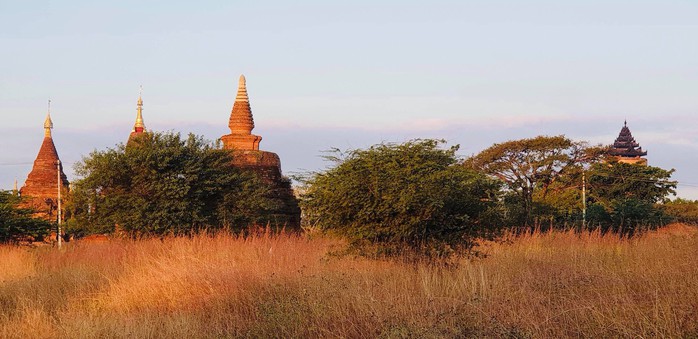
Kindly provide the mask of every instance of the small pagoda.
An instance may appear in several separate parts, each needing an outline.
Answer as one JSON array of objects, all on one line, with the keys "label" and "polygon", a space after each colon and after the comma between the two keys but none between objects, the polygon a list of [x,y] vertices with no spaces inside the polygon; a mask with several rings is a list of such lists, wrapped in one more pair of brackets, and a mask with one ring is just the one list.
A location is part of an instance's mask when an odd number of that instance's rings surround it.
[{"label": "small pagoda", "polygon": [[300,210],[298,202],[293,193],[290,180],[282,175],[280,159],[276,153],[259,150],[262,137],[251,133],[255,126],[247,92],[245,76],[241,75],[238,82],[238,88],[236,98],[233,105],[228,124],[231,133],[220,137],[224,148],[233,152],[233,166],[252,171],[261,177],[266,184],[270,185],[272,198],[279,200],[281,207],[273,213],[276,218],[286,226],[297,229],[300,225]]},{"label": "small pagoda", "polygon": [[621,163],[637,164],[642,165],[647,165],[647,159],[643,157],[647,155],[647,151],[643,151],[632,135],[631,131],[627,126],[627,121],[625,121],[619,135],[607,153],[611,159]]},{"label": "small pagoda", "polygon": [[143,114],[142,116],[143,109],[142,90],[142,86],[141,88],[137,102],[137,114],[135,123],[133,128],[129,136],[128,143],[132,142],[131,141],[135,138],[145,133],[146,133],[146,128],[143,119]]},{"label": "small pagoda", "polygon": [[51,221],[57,221],[58,195],[59,186],[63,195],[69,191],[69,183],[66,176],[63,171],[63,165],[60,161],[57,151],[52,138],[51,130],[53,126],[49,111],[44,123],[44,138],[41,146],[30,173],[29,173],[24,185],[19,191],[23,199],[21,206],[27,208],[32,208],[35,212],[34,216],[42,218]]}]

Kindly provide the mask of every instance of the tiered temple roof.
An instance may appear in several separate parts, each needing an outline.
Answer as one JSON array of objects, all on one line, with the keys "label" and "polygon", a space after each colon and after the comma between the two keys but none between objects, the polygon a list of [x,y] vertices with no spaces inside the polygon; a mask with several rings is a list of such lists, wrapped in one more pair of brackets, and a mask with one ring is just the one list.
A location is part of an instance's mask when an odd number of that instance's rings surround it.
[{"label": "tiered temple roof", "polygon": [[609,151],[609,155],[615,156],[626,157],[637,157],[646,156],[647,152],[642,150],[640,146],[633,137],[631,132],[627,126],[627,121],[625,121],[623,126],[619,134],[614,143]]},{"label": "tiered temple roof", "polygon": [[31,171],[28,176],[24,185],[20,190],[21,197],[26,197],[23,207],[30,207],[34,208],[38,215],[50,220],[54,218],[55,209],[57,204],[57,199],[59,183],[59,170],[60,172],[60,185],[62,189],[67,191],[69,183],[66,176],[63,171],[63,163],[59,164],[59,157],[53,141],[51,131],[53,125],[49,111],[44,124],[44,138],[38,154],[35,160]]}]

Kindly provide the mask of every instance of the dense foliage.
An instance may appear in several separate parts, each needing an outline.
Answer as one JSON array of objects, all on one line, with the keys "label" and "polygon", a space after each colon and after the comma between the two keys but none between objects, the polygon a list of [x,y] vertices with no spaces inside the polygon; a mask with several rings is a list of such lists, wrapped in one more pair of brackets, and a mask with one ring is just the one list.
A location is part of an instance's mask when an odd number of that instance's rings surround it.
[{"label": "dense foliage", "polygon": [[655,204],[668,202],[669,195],[675,195],[676,182],[669,180],[674,170],[665,170],[657,167],[614,162],[596,164],[591,167],[588,174],[589,181],[589,200],[590,206],[587,219],[591,225],[599,225],[605,228],[611,228],[622,232],[633,231],[640,227],[648,227],[660,225],[666,223],[670,218],[664,215],[661,208]]},{"label": "dense foliage", "polygon": [[267,189],[254,174],[241,171],[231,166],[232,154],[192,135],[183,140],[179,134],[146,133],[115,149],[93,152],[76,166],[77,173],[83,177],[74,184],[69,206],[70,215],[69,230],[80,233],[111,232],[116,228],[134,234],[186,233],[203,228],[240,227],[253,223],[264,223],[267,210],[274,207],[275,201],[266,197]]},{"label": "dense foliage", "polygon": [[682,199],[679,198],[672,201],[664,203],[662,207],[665,214],[671,218],[675,221],[689,224],[698,225],[698,201]]},{"label": "dense foliage", "polygon": [[379,144],[366,149],[351,150],[343,153],[335,150],[334,155],[326,158],[334,162],[334,167],[324,172],[311,174],[306,180],[302,202],[305,223],[346,236],[355,246],[374,245],[384,254],[406,245],[414,251],[438,256],[447,254],[448,250],[459,246],[468,248],[475,237],[489,237],[497,230],[493,221],[493,198],[499,186],[492,180],[460,165],[455,154],[458,146],[447,149],[439,149],[440,140],[415,140],[402,144]]},{"label": "dense foliage", "polygon": [[32,210],[18,207],[20,201],[20,197],[10,192],[4,191],[0,191],[0,242],[12,242],[24,239],[39,240],[46,236],[51,227],[51,223],[42,219],[36,219],[32,218]]}]

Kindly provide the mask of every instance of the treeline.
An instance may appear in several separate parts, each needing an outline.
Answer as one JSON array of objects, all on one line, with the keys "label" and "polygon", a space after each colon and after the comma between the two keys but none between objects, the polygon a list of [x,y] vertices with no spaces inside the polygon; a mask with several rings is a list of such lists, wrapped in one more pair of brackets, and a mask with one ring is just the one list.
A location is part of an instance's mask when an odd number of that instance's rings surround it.
[{"label": "treeline", "polygon": [[662,225],[671,219],[658,204],[668,203],[670,196],[675,195],[676,182],[670,180],[674,169],[666,170],[656,167],[622,163],[618,163],[614,158],[606,156],[607,148],[599,145],[589,145],[585,142],[575,142],[563,136],[540,136],[534,138],[517,140],[493,145],[480,153],[465,160],[464,165],[474,170],[500,180],[504,187],[499,200],[506,215],[505,223],[510,226],[517,225],[529,227],[593,228],[600,227],[605,231],[612,230],[624,233],[631,233],[639,229]]},{"label": "treeline", "polygon": [[[333,164],[327,169],[298,177],[303,226],[336,233],[348,238],[355,248],[371,249],[381,253],[393,253],[404,250],[441,256],[460,249],[470,249],[477,238],[494,238],[505,228],[596,228],[628,234],[674,221],[698,222],[698,202],[668,199],[675,194],[676,182],[671,180],[672,170],[614,162],[605,156],[607,148],[558,136],[540,136],[496,144],[463,160],[457,154],[458,146],[446,147],[443,140],[415,140],[400,144],[379,144],[368,148],[344,151],[333,150],[325,157]],[[281,204],[257,175],[232,166],[232,154],[214,143],[193,135],[184,138],[174,133],[148,133],[129,144],[91,153],[75,166],[78,176],[66,200],[66,231],[78,236],[95,233],[118,233],[128,236],[179,234],[216,229],[244,230],[251,225],[284,226],[284,221],[275,214]],[[31,211],[17,209],[18,197],[4,192],[0,200],[0,241],[16,240],[24,234],[39,238],[48,226],[30,218]]]},{"label": "treeline", "polygon": [[[329,170],[305,176],[302,200],[306,225],[338,233],[350,239],[356,248],[367,248],[367,243],[379,252],[390,252],[407,247],[415,253],[443,255],[458,248],[470,249],[476,238],[494,238],[502,229],[559,228],[591,229],[595,228],[630,235],[641,230],[660,226],[676,218],[668,197],[675,194],[676,182],[670,180],[673,171],[654,167],[619,163],[605,156],[607,148],[573,141],[563,136],[540,136],[497,144],[463,160],[456,156],[457,146],[446,149],[440,148],[446,142],[434,140],[416,140],[401,144],[380,144],[365,150],[335,151],[327,158],[335,164]],[[698,210],[698,204],[685,202],[684,208]]]}]

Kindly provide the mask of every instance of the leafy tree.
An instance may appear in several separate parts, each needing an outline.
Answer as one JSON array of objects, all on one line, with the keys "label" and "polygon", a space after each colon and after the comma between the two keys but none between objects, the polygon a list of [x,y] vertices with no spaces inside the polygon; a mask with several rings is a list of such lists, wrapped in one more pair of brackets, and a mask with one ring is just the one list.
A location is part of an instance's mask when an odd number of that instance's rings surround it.
[{"label": "leafy tree", "polygon": [[10,242],[27,239],[39,240],[46,236],[51,228],[52,224],[45,220],[36,218],[32,218],[32,211],[29,209],[18,208],[21,198],[14,194],[6,191],[0,191],[0,242]]},{"label": "leafy tree", "polygon": [[[542,208],[541,204],[535,205],[535,201],[544,202],[552,195],[556,197],[552,201],[561,202],[560,195],[564,190],[579,184],[577,179],[584,165],[598,161],[602,154],[604,149],[600,147],[590,147],[584,142],[575,142],[561,135],[559,136],[539,136],[534,138],[515,140],[493,145],[465,161],[464,165],[468,167],[500,179],[515,196],[521,206],[520,222],[528,224],[532,221],[536,207]],[[570,202],[570,197],[566,196],[565,200]]]},{"label": "leafy tree", "polygon": [[376,245],[380,253],[394,253],[405,245],[413,251],[442,257],[455,247],[471,248],[474,238],[492,236],[496,230],[496,223],[487,223],[497,214],[492,212],[498,187],[495,181],[459,165],[456,155],[457,146],[445,150],[438,147],[445,141],[429,140],[415,140],[400,144],[379,144],[366,149],[351,150],[343,153],[336,150],[326,158],[334,162],[334,166],[325,172],[315,173],[306,178],[304,192],[301,198],[305,222],[347,237],[356,248],[367,244]]},{"label": "leafy tree", "polygon": [[129,142],[114,149],[93,152],[76,166],[77,173],[83,177],[75,183],[69,206],[74,221],[70,224],[85,232],[112,232],[115,227],[133,234],[144,234],[185,233],[202,228],[239,227],[252,223],[264,223],[267,211],[275,206],[275,201],[266,197],[267,189],[255,175],[232,167],[232,153],[221,149],[191,134],[184,140],[177,134],[146,133]]},{"label": "leafy tree", "polygon": [[589,219],[592,223],[597,223],[607,228],[612,227],[621,232],[632,232],[639,227],[663,224],[667,219],[656,204],[668,202],[668,195],[675,195],[676,182],[669,180],[674,170],[666,170],[656,167],[614,162],[593,164],[588,173],[589,202],[597,209],[603,209],[605,213],[597,212]]}]

